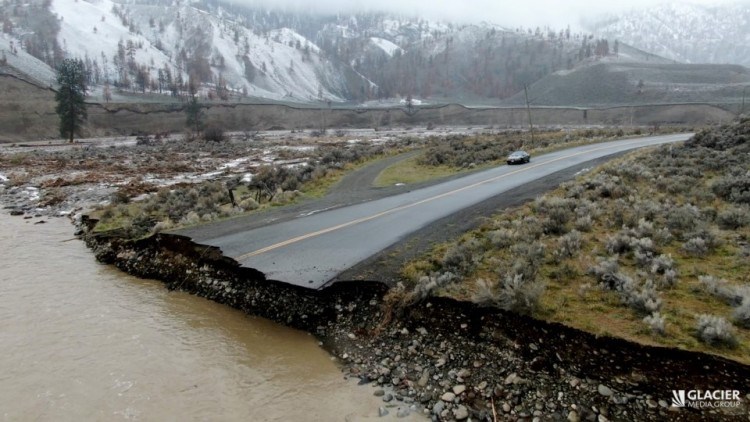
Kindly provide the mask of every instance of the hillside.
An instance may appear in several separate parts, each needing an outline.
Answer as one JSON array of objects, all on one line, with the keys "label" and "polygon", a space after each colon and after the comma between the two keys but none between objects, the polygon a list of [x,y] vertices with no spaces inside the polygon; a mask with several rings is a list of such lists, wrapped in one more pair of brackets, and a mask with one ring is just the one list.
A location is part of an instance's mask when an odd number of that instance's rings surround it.
[{"label": "hillside", "polygon": [[50,74],[54,65],[64,58],[81,58],[89,72],[93,96],[100,100],[127,101],[132,94],[160,94],[178,99],[197,89],[206,99],[221,101],[258,98],[294,102],[361,102],[372,100],[417,97],[436,101],[496,101],[518,92],[523,86],[560,69],[569,69],[586,58],[608,54],[597,39],[568,31],[508,29],[489,24],[454,24],[377,12],[332,15],[308,14],[226,4],[208,0],[192,2],[149,0],[128,3],[109,0],[11,0],[0,13],[5,41],[0,47],[7,57],[27,53],[41,61],[36,63],[7,60],[19,73]]},{"label": "hillside", "polygon": [[[707,64],[699,65],[644,62],[632,62],[613,60],[603,60],[589,63],[570,71],[560,71],[546,77],[529,86],[529,101],[536,106],[561,106],[565,105],[594,106],[640,104],[682,103],[703,102],[741,105],[744,91],[750,85],[750,69],[737,65],[715,65]],[[525,101],[524,94],[520,93],[507,100],[507,104],[522,105]]]},{"label": "hillside", "polygon": [[705,63],[750,65],[750,4],[747,0],[715,5],[708,5],[681,3],[667,3],[646,8],[633,10],[627,13],[607,16],[591,20],[584,25],[585,29],[599,37],[619,40],[667,58],[686,63]]}]

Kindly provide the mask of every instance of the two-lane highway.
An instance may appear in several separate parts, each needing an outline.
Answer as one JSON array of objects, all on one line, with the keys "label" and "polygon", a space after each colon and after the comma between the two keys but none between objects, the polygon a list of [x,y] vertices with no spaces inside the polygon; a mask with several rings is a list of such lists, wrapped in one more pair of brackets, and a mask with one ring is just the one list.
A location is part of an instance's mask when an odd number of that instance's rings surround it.
[{"label": "two-lane highway", "polygon": [[234,258],[243,266],[257,269],[271,279],[311,288],[319,289],[341,272],[393,244],[430,223],[517,187],[561,170],[598,158],[637,148],[687,140],[691,133],[622,140],[572,148],[533,157],[530,164],[519,166],[500,166],[435,185],[389,197],[326,211],[266,226],[214,237],[209,233],[194,239],[197,243],[220,247],[225,255]]}]

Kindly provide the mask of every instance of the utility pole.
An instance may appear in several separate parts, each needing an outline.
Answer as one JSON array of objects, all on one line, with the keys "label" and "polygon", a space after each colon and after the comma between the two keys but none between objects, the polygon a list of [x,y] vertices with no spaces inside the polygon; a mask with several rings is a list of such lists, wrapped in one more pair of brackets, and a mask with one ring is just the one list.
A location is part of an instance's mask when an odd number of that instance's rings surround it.
[{"label": "utility pole", "polygon": [[531,114],[529,101],[528,96],[527,86],[528,85],[524,84],[524,90],[526,103],[528,119],[529,127],[530,127],[531,139],[532,147],[534,144],[534,135],[532,122],[531,118]]}]

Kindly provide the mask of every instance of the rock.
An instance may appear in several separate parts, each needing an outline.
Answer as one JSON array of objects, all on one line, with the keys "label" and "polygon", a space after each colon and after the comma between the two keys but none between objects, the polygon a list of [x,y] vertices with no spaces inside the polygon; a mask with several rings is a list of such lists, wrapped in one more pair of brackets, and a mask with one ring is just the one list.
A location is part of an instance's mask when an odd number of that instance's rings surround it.
[{"label": "rock", "polygon": [[577,378],[572,378],[570,382],[570,386],[574,388],[580,384],[580,380]]},{"label": "rock", "polygon": [[420,334],[420,335],[425,336],[429,333],[428,332],[424,327],[420,327],[415,330]]},{"label": "rock", "polygon": [[505,413],[509,413],[511,409],[510,405],[508,403],[504,403],[502,406],[502,408]]},{"label": "rock", "polygon": [[483,381],[478,384],[477,389],[481,391],[482,390],[483,390],[487,387],[488,383],[485,381]]},{"label": "rock", "polygon": [[462,369],[458,371],[459,372],[455,375],[459,378],[465,379],[470,377],[471,375],[471,371],[467,369]]},{"label": "rock", "polygon": [[578,414],[575,410],[573,410],[568,413],[567,420],[570,422],[580,422],[580,417]]},{"label": "rock", "polygon": [[22,210],[14,209],[10,211],[10,215],[13,216],[20,216],[24,214],[24,213]]},{"label": "rock", "polygon": [[517,375],[516,373],[512,373],[505,379],[504,383],[505,385],[514,384],[519,384],[524,382],[525,380]]},{"label": "rock", "polygon": [[439,401],[433,405],[432,412],[435,415],[440,415],[443,411],[445,408],[445,403],[441,401]]},{"label": "rock", "polygon": [[506,385],[508,385],[512,384],[517,376],[517,374],[515,373],[510,373],[512,374],[508,375],[504,381],[505,386]]},{"label": "rock", "polygon": [[468,410],[465,406],[461,405],[460,405],[455,409],[454,409],[453,413],[456,420],[463,420],[468,418],[469,414]]},{"label": "rock", "polygon": [[346,336],[348,336],[348,338],[353,340],[356,339],[356,335],[352,333],[350,333]]},{"label": "rock", "polygon": [[608,387],[602,384],[599,384],[598,389],[599,394],[603,395],[604,396],[609,397],[613,395],[613,391]]},{"label": "rock", "polygon": [[609,422],[609,419],[604,416],[605,415],[599,414],[598,417],[598,422]]},{"label": "rock", "polygon": [[453,402],[453,401],[455,398],[456,397],[454,393],[450,392],[446,392],[441,396],[441,400],[447,402]]},{"label": "rock", "polygon": [[461,394],[466,390],[466,386],[464,385],[457,385],[452,388],[454,394],[457,396]]},{"label": "rock", "polygon": [[386,408],[381,406],[380,408],[379,406],[378,413],[379,417],[383,417],[388,415],[389,413],[389,412]]},{"label": "rock", "polygon": [[429,380],[429,373],[425,371],[420,378],[417,383],[420,387],[425,387],[427,384]]},{"label": "rock", "polygon": [[393,395],[389,393],[384,396],[382,400],[387,403],[393,400]]},{"label": "rock", "polygon": [[401,407],[403,408],[399,408],[397,412],[397,417],[400,418],[404,418],[409,416],[411,412],[411,410],[407,407]]},{"label": "rock", "polygon": [[661,407],[666,408],[668,407],[668,403],[664,400],[659,400],[658,403]]},{"label": "rock", "polygon": [[432,394],[425,392],[426,393],[422,393],[419,400],[421,404],[426,404],[433,399]]},{"label": "rock", "polygon": [[654,409],[658,407],[658,406],[657,402],[651,399],[647,399],[649,400],[646,400],[646,403],[649,408]]},{"label": "rock", "polygon": [[385,393],[386,392],[382,389],[376,389],[373,394],[374,396],[379,397],[383,396]]}]

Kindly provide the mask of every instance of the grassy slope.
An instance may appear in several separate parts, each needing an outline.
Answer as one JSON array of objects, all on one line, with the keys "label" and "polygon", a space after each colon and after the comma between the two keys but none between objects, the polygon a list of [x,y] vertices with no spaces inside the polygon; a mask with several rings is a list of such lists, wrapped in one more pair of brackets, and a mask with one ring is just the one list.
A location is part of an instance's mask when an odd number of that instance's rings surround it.
[{"label": "grassy slope", "polygon": [[[538,318],[559,322],[594,333],[612,335],[644,343],[698,350],[722,355],[750,364],[750,329],[735,327],[736,347],[704,344],[696,336],[696,317],[701,314],[717,315],[732,321],[733,307],[707,292],[698,276],[709,275],[728,280],[729,286],[750,286],[750,275],[747,242],[750,237],[749,204],[720,198],[711,187],[718,181],[750,167],[746,145],[726,151],[701,146],[666,147],[633,153],[576,180],[532,203],[494,217],[484,226],[452,244],[440,245],[427,256],[404,267],[403,273],[414,293],[443,295],[465,300],[497,300],[505,296],[503,280],[510,274],[524,272],[528,288],[534,282],[546,284],[546,288],[530,311]],[[650,313],[625,304],[620,293],[606,288],[588,271],[602,259],[616,257],[620,273],[631,277],[641,289],[649,278],[656,282],[658,295],[662,302],[660,313],[666,321],[664,335],[653,332],[642,319]],[[653,240],[652,257],[645,263],[638,261],[633,250],[626,250],[617,255],[611,251],[614,237],[626,233]],[[665,276],[651,270],[651,266],[660,255],[672,258],[678,281],[671,287],[661,281]],[[701,257],[684,251],[684,243],[692,237],[714,238],[715,247]],[[745,215],[745,226],[733,229],[720,226],[720,217],[731,208]],[[581,233],[580,249],[568,256],[562,252],[562,239],[575,228]],[[750,121],[720,136],[746,137],[750,129]],[[532,246],[541,246],[543,252],[535,259],[530,252]],[[476,282],[481,279],[489,286],[489,293]],[[442,277],[446,273],[458,274],[458,278]],[[691,204],[699,211],[690,215]],[[521,291],[520,297],[532,297]],[[672,239],[663,237],[668,231]]]}]

